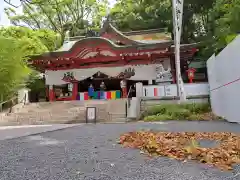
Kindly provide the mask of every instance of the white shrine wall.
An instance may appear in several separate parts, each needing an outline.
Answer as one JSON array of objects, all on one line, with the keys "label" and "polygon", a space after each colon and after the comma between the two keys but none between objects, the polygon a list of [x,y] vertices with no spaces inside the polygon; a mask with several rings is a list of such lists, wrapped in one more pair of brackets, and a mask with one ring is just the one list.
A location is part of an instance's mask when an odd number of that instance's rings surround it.
[{"label": "white shrine wall", "polygon": [[[135,75],[130,78],[129,80],[141,81],[145,80],[147,81],[156,80],[157,73],[156,70],[159,65],[160,64],[151,64],[149,65],[145,65],[129,66],[131,65],[116,67],[102,67],[96,68],[82,69],[78,69],[62,70],[54,71],[46,70],[45,74],[46,80],[46,84],[49,85],[59,85],[66,84],[68,83],[61,79],[63,79],[65,73],[73,73],[74,78],[79,81],[86,79],[92,76],[98,72],[104,73],[105,74],[111,77],[114,77],[118,75],[122,72],[129,68],[133,68],[135,71]],[[168,66],[170,67],[170,61]]]},{"label": "white shrine wall", "polygon": [[[153,97],[157,98],[157,97],[161,98],[166,97],[177,97],[177,88],[176,84],[170,84],[168,85],[157,85],[143,86],[143,91],[142,97]],[[185,83],[184,85],[184,89],[187,97],[202,96],[207,96],[210,94],[209,89],[209,84],[207,83]]]}]

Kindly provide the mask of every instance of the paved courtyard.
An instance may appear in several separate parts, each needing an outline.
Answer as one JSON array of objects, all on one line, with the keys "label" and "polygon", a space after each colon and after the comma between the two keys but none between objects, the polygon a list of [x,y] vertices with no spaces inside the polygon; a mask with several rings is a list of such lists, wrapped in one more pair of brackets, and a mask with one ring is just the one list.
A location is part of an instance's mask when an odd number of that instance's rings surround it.
[{"label": "paved courtyard", "polygon": [[92,124],[73,127],[60,130],[22,137],[9,140],[0,140],[0,179],[4,180],[80,180],[170,180],[240,180],[240,166],[236,165],[234,171],[230,172],[224,172],[206,165],[193,162],[189,162],[185,163],[163,157],[150,159],[144,155],[140,154],[138,150],[123,148],[115,142],[121,133],[135,130],[148,129],[155,129],[163,131],[227,131],[240,133],[240,125],[221,122],[174,122],[160,123],[139,123],[117,124]]}]

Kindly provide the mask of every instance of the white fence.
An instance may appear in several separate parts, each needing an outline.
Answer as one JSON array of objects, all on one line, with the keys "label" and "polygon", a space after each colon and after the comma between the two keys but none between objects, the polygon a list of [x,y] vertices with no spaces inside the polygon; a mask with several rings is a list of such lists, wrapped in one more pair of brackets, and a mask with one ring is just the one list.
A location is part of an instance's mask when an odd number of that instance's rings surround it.
[{"label": "white fence", "polygon": [[[170,84],[168,85],[157,85],[147,86],[143,86],[143,96],[146,97],[177,97],[177,88],[176,84]],[[205,96],[209,95],[209,87],[208,83],[192,83],[190,84],[184,84],[184,87],[187,97],[192,96]]]},{"label": "white fence", "polygon": [[210,87],[210,95],[211,103],[213,111],[216,115],[221,116],[231,122],[236,122],[240,123],[239,113],[240,109],[240,35],[239,35],[223,50],[217,56],[213,55],[207,62],[208,74],[209,83]]}]

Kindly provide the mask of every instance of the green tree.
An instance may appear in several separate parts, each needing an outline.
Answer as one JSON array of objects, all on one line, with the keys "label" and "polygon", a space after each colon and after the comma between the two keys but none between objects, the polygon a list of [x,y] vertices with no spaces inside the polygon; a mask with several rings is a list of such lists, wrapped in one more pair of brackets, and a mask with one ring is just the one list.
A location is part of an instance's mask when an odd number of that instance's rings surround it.
[{"label": "green tree", "polygon": [[[111,13],[113,19],[121,30],[137,30],[159,28],[168,28],[168,32],[172,32],[173,26],[172,19],[172,7],[171,0],[142,0],[138,1],[130,0],[119,0],[112,10]],[[185,0],[184,3],[183,26],[182,37],[182,42],[185,43],[195,42],[207,36],[209,32],[209,11],[212,7],[215,0],[204,1],[194,0]]]},{"label": "green tree", "polygon": [[[56,33],[50,30],[46,30],[42,29],[38,30],[33,30],[26,27],[16,27],[12,27],[2,28],[0,30],[0,37],[3,37],[2,43],[4,47],[9,46],[7,49],[1,49],[0,57],[4,58],[3,62],[4,66],[0,66],[7,71],[0,71],[0,77],[5,77],[0,83],[0,88],[4,92],[0,92],[6,96],[5,94],[11,94],[16,91],[20,84],[24,85],[23,83],[32,90],[37,91],[43,90],[44,86],[43,81],[39,77],[39,73],[34,70],[26,66],[26,61],[33,55],[41,54],[48,51],[52,51],[56,49],[59,44],[58,37]],[[22,71],[21,66],[14,66],[12,69],[12,58],[15,64],[18,60],[17,64],[23,63],[26,71]],[[8,81],[6,74],[6,73],[10,74],[11,79]],[[8,45],[14,40],[14,46]],[[20,59],[14,59],[12,53]],[[7,57],[8,52],[11,56]],[[5,39],[7,44],[3,43]],[[23,73],[24,77],[20,74]],[[15,52],[15,49],[19,50]],[[19,76],[15,75],[19,73]],[[17,78],[15,82],[14,78]],[[8,62],[10,64],[5,64]],[[2,89],[1,87],[6,87]],[[27,74],[24,73],[27,72]]]},{"label": "green tree", "polygon": [[29,74],[28,81],[26,83],[26,87],[30,89],[32,90],[30,91],[37,92],[43,91],[45,90],[45,86],[44,81],[40,75],[39,72],[35,71],[31,71],[30,76]]},{"label": "green tree", "polygon": [[162,1],[156,0],[142,0],[138,1],[130,0],[119,0],[115,5],[111,11],[111,16],[121,30],[127,31],[131,30],[135,30],[150,29],[159,28],[163,27],[164,28],[169,26],[172,21],[171,1],[167,0],[160,0]]},{"label": "green tree", "polygon": [[22,27],[10,26],[11,27],[3,28],[5,27],[0,28],[0,35],[4,37],[10,37],[15,39],[19,43],[23,45],[21,47],[25,55],[26,56],[40,54],[47,51],[52,51],[59,47],[60,45],[60,39],[56,33],[50,30],[41,29],[39,30],[33,30],[26,27]]},{"label": "green tree", "polygon": [[31,28],[35,30],[38,29],[50,29],[60,34],[63,41],[66,30],[70,30],[72,35],[79,35],[83,34],[87,28],[92,26],[96,27],[100,26],[101,22],[101,18],[106,15],[107,0],[34,0],[30,1],[22,1],[23,14],[17,14],[14,8],[6,8],[5,11],[11,21],[12,24],[16,26],[26,26]]},{"label": "green tree", "polygon": [[0,92],[1,96],[5,99],[2,100],[6,100],[11,97],[16,91],[24,82],[24,81],[30,73],[30,69],[28,68],[25,60],[25,56],[23,52],[20,47],[20,45],[17,40],[16,40],[12,38],[7,38],[0,36],[0,64],[1,62],[0,71],[0,77],[1,81],[0,84]]},{"label": "green tree", "polygon": [[229,43],[233,40],[240,31],[240,25],[239,27],[240,21],[240,0],[218,0],[214,5],[214,6],[211,13],[211,20],[213,24],[214,30],[214,34],[215,42],[213,46],[216,52],[222,49]]}]

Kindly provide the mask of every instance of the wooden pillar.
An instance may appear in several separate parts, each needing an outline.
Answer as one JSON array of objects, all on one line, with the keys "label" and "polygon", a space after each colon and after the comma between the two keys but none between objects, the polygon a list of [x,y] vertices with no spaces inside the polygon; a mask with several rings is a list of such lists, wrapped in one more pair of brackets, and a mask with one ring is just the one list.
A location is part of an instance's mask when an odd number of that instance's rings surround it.
[{"label": "wooden pillar", "polygon": [[173,82],[173,84],[176,84],[176,74],[175,61],[175,57],[174,56],[170,56],[170,64],[172,76]]},{"label": "wooden pillar", "polygon": [[49,101],[54,101],[55,99],[55,95],[53,85],[49,85]]},{"label": "wooden pillar", "polygon": [[46,101],[49,101],[49,88],[46,84],[45,89],[45,93]]},{"label": "wooden pillar", "polygon": [[123,98],[127,98],[127,87],[123,87],[122,90],[122,96]]},{"label": "wooden pillar", "polygon": [[72,100],[77,100],[78,90],[78,82],[73,82],[72,85],[73,83],[72,96]]}]

